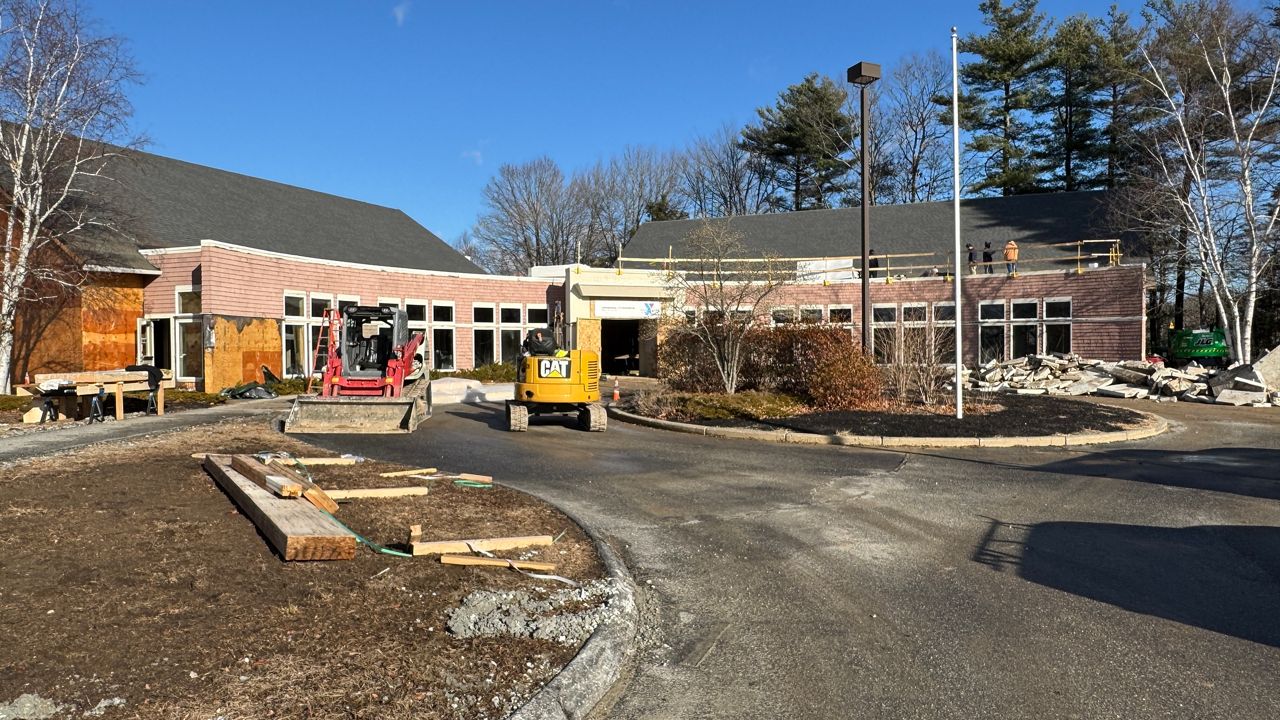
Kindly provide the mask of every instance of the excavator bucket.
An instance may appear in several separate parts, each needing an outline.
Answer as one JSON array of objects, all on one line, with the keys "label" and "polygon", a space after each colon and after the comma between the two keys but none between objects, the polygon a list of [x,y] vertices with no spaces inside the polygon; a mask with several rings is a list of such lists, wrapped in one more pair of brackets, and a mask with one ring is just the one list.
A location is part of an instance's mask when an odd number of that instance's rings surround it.
[{"label": "excavator bucket", "polygon": [[413,432],[431,412],[429,395],[414,394],[397,398],[321,397],[297,397],[284,423],[284,432],[298,434],[388,434]]}]

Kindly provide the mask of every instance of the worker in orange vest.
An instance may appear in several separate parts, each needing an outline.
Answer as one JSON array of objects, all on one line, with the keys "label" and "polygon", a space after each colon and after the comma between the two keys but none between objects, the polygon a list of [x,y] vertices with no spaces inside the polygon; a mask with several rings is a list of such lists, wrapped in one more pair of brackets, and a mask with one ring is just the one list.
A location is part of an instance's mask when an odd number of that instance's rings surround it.
[{"label": "worker in orange vest", "polygon": [[1019,249],[1017,243],[1011,239],[1005,244],[1003,252],[1008,272],[1011,276],[1017,272],[1017,268],[1019,253]]}]

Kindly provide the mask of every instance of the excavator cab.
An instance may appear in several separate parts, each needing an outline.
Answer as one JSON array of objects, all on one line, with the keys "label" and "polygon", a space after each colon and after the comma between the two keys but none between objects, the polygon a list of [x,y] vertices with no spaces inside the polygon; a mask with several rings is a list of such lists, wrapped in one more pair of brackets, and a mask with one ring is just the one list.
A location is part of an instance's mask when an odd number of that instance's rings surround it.
[{"label": "excavator cab", "polygon": [[598,353],[581,350],[563,350],[558,347],[550,330],[540,328],[529,331],[524,343],[524,352],[517,360],[517,381],[514,388],[514,398],[507,402],[506,411],[509,431],[526,432],[530,415],[576,413],[579,429],[600,433],[607,428],[607,414],[599,402],[600,363]]}]

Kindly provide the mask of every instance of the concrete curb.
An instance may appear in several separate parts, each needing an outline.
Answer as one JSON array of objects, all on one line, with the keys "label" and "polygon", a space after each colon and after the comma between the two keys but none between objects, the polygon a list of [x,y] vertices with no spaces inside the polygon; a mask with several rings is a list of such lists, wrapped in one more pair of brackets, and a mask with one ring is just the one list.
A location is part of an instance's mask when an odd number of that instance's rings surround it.
[{"label": "concrete curb", "polygon": [[617,584],[617,594],[613,597],[619,611],[613,618],[597,627],[575,656],[556,676],[525,704],[508,716],[506,720],[580,720],[588,715],[618,681],[628,660],[634,655],[638,623],[638,611],[636,603],[636,587],[627,567],[607,542],[595,530],[572,513],[547,499],[528,493],[550,504],[582,528],[595,545],[608,575]]},{"label": "concrete curb", "polygon": [[1162,434],[1169,429],[1169,423],[1163,418],[1141,410],[1133,410],[1146,418],[1145,426],[1131,430],[1108,432],[982,438],[976,437],[913,437],[830,435],[779,430],[773,431],[742,428],[722,428],[650,418],[629,413],[609,405],[608,412],[612,417],[625,422],[653,428],[707,436],[794,444],[872,447],[1049,447],[1068,447],[1138,440]]}]

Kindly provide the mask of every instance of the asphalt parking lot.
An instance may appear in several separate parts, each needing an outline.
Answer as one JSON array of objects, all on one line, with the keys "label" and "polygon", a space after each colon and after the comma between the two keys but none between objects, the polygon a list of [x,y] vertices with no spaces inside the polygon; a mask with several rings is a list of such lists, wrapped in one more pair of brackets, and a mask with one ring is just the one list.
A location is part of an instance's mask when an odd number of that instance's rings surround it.
[{"label": "asphalt parking lot", "polygon": [[391,460],[485,473],[565,507],[604,534],[626,559],[643,591],[645,623],[637,662],[598,717],[641,718],[1280,718],[1275,671],[1280,658],[1280,410],[1160,406],[1175,428],[1157,439],[1081,450],[1064,448],[900,451],[777,445],[676,434],[613,422],[605,435],[583,433],[556,419],[535,419],[524,435],[504,432],[500,406],[444,406],[412,436],[311,437],[330,448]]}]

